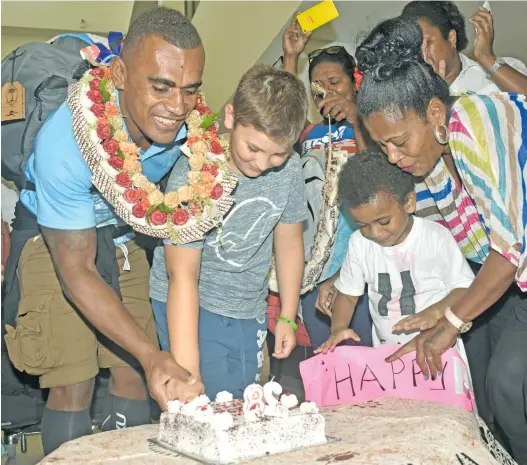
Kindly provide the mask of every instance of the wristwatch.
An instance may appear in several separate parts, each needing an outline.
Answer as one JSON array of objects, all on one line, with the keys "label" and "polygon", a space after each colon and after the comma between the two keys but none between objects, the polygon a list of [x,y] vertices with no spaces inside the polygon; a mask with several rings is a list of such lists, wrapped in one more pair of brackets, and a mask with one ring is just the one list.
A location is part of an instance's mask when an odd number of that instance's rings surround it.
[{"label": "wristwatch", "polygon": [[505,61],[501,58],[496,58],[496,60],[492,67],[491,68],[487,70],[487,76],[490,80],[492,76],[497,71],[505,64],[506,64]]},{"label": "wristwatch", "polygon": [[473,323],[471,321],[467,322],[462,320],[458,317],[452,312],[451,307],[447,307],[445,311],[445,317],[461,334],[465,333],[471,329]]}]

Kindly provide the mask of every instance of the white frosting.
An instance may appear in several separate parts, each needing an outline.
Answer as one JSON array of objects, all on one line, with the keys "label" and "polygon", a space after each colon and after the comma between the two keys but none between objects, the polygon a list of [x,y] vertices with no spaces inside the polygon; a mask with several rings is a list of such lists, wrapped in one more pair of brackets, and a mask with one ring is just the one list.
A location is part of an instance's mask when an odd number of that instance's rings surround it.
[{"label": "white frosting", "polygon": [[314,402],[303,402],[300,406],[300,412],[306,414],[315,414],[319,413],[319,409]]},{"label": "white frosting", "polygon": [[215,400],[216,403],[224,403],[229,402],[233,400],[233,394],[227,391],[222,391],[217,393]]},{"label": "white frosting", "polygon": [[178,400],[171,400],[173,401],[168,401],[168,412],[171,413],[177,413],[181,411],[182,403]]},{"label": "white frosting", "polygon": [[278,402],[274,405],[270,406],[270,405],[266,406],[265,411],[265,415],[270,417],[274,417],[285,418],[287,417],[289,413],[289,409],[283,404]]},{"label": "white frosting", "polygon": [[289,409],[291,409],[295,408],[298,404],[298,399],[296,395],[291,393],[284,393],[280,398],[280,403],[281,403]]},{"label": "white frosting", "polygon": [[209,421],[214,414],[212,407],[209,405],[204,405],[202,406],[197,408],[195,412],[195,418],[199,421]]},{"label": "white frosting", "polygon": [[228,429],[233,426],[234,422],[234,418],[229,412],[223,412],[218,414],[213,415],[210,419],[211,424],[215,429],[224,431]]}]

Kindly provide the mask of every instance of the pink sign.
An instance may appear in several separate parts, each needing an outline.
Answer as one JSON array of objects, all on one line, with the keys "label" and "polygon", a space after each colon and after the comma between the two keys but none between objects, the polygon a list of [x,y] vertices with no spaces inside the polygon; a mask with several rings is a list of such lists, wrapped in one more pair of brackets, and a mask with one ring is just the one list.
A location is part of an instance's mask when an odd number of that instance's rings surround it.
[{"label": "pink sign", "polygon": [[357,403],[374,400],[385,397],[395,397],[430,401],[459,406],[473,412],[473,394],[469,388],[467,367],[455,349],[450,349],[442,355],[443,368],[442,375],[433,380],[425,380],[415,360],[415,352],[407,354],[400,359],[390,363],[385,362],[385,358],[394,353],[401,346],[393,345],[382,345],[377,348],[344,346],[337,347],[334,352],[318,355],[300,363],[300,371],[303,381],[307,400],[316,402],[318,406],[326,406]]}]

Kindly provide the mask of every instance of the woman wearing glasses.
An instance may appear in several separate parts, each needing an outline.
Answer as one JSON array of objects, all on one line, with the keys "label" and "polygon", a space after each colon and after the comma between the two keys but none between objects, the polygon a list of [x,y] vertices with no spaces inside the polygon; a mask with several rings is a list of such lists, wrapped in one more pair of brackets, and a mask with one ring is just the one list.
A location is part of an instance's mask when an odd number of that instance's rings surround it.
[{"label": "woman wearing glasses", "polygon": [[[309,81],[318,83],[325,93],[312,96],[323,119],[321,122],[307,124],[299,142],[301,146],[297,149],[301,155],[308,207],[310,215],[304,226],[304,243],[306,254],[306,262],[309,266],[315,235],[321,217],[326,216],[323,206],[322,192],[325,182],[337,185],[338,179],[325,179],[325,147],[329,141],[328,118],[331,118],[331,138],[334,143],[351,154],[366,147],[366,142],[355,104],[356,84],[354,73],[356,69],[355,59],[341,46],[315,50],[309,54]],[[340,210],[334,244],[322,270],[317,287],[302,296],[302,315],[312,346],[317,347],[330,336],[330,314],[333,297],[337,292],[333,285],[344,258],[350,235],[356,229],[350,217]],[[297,64],[299,55],[303,52],[309,39],[309,35],[304,35],[295,18],[283,35],[284,69],[297,75]],[[361,345],[371,345],[371,321],[369,315],[367,297],[359,305],[352,323],[353,328],[361,338]]]}]

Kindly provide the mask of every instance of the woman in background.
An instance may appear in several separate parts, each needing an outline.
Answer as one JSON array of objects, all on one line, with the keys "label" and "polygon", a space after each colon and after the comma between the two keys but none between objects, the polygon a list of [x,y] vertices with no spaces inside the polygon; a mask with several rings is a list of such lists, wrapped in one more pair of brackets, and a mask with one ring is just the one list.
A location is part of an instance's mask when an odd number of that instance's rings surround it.
[{"label": "woman in background", "polygon": [[[334,145],[338,144],[339,148],[353,154],[366,147],[365,132],[358,116],[355,101],[357,83],[355,79],[356,65],[354,58],[341,45],[327,48],[315,50],[309,54],[309,82],[317,82],[323,89],[325,95],[314,94],[313,99],[323,119],[320,123],[308,123],[301,137],[297,149],[301,156],[309,212],[309,216],[304,225],[304,243],[306,264],[309,262],[318,224],[321,218],[323,205],[322,192],[325,180],[325,146],[329,143],[328,118],[331,118],[331,139]],[[330,336],[330,315],[332,302],[337,292],[333,285],[344,259],[350,235],[357,228],[348,214],[340,209],[335,240],[329,257],[323,269],[317,286],[311,291],[302,296],[302,316],[313,348],[318,347]],[[283,36],[283,69],[297,75],[298,56],[304,51],[310,36],[303,33],[295,18]],[[351,326],[361,338],[361,345],[371,345],[372,337],[372,328],[366,295],[359,303]],[[337,185],[338,179],[332,181]]]}]

